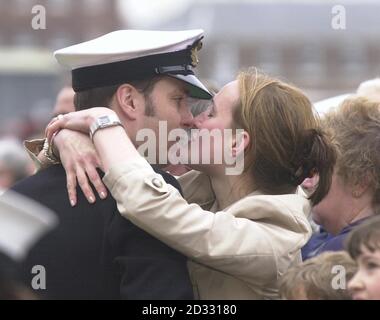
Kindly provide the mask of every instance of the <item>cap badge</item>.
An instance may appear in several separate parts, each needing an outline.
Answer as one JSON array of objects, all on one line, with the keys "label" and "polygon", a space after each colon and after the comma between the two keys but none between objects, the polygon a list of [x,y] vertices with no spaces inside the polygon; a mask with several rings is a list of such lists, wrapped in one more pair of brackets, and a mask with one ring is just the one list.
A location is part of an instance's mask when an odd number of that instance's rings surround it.
[{"label": "cap badge", "polygon": [[191,65],[194,67],[196,67],[199,62],[198,56],[198,52],[202,47],[202,43],[200,39],[198,42],[194,44],[191,50]]}]

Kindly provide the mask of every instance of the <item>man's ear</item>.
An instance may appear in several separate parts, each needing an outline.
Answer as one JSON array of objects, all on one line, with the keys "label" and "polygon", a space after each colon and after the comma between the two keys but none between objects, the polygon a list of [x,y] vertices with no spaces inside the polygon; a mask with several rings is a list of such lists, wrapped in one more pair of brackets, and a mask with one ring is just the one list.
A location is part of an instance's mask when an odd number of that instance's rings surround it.
[{"label": "man's ear", "polygon": [[238,129],[236,134],[232,142],[232,156],[236,158],[238,156],[244,154],[245,149],[248,147],[250,141],[250,137],[248,133],[244,130],[240,129]]},{"label": "man's ear", "polygon": [[129,84],[122,84],[117,90],[115,96],[117,103],[120,108],[120,112],[124,115],[131,120],[135,120],[137,118],[141,108],[144,106],[143,101],[143,96],[136,88]]}]

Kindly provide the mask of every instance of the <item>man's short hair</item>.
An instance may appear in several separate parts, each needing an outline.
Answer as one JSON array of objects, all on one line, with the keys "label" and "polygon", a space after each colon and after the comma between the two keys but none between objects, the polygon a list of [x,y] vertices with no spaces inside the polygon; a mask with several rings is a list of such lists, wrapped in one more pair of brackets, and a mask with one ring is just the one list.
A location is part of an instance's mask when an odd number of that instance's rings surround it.
[{"label": "man's short hair", "polygon": [[[121,84],[107,86],[103,87],[99,87],[83,91],[76,92],[74,98],[74,103],[76,111],[78,111],[96,107],[106,107],[110,108],[110,104],[114,95]],[[153,90],[155,85],[158,81],[162,79],[162,76],[157,76],[144,80],[129,82],[129,84],[136,88],[139,92],[143,94],[146,100],[145,111],[145,115],[150,116],[154,116],[155,112],[151,100],[150,96]]]}]

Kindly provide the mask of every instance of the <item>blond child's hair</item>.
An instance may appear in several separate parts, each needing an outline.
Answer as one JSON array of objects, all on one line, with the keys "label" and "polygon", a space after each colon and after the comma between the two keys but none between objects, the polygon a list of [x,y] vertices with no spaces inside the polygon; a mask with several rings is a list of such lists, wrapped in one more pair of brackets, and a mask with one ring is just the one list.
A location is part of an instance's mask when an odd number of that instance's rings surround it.
[{"label": "blond child's hair", "polygon": [[346,286],[334,286],[334,277],[336,277],[338,272],[344,268],[345,284],[353,277],[357,269],[356,263],[350,257],[347,252],[341,251],[337,252],[325,252],[303,263],[288,270],[279,281],[279,294],[282,299],[293,300],[297,300],[301,299],[308,300],[350,300],[351,298]]}]

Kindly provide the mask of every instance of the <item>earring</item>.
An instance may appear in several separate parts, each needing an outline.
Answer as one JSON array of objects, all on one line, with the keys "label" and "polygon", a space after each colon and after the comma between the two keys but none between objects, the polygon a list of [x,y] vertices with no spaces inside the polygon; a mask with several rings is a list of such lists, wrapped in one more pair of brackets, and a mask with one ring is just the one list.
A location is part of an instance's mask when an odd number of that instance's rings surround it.
[{"label": "earring", "polygon": [[355,198],[358,198],[360,196],[360,192],[358,191],[353,191],[352,194]]}]

